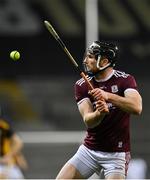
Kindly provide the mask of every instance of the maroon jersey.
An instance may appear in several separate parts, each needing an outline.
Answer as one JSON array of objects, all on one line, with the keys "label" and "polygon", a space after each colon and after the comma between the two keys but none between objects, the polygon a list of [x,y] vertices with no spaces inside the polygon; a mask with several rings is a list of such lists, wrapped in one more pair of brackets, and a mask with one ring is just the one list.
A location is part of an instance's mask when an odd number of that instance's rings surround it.
[{"label": "maroon jersey", "polygon": [[[125,152],[130,151],[130,126],[129,124],[130,114],[124,111],[117,107],[113,104],[108,102],[109,110],[109,114],[105,116],[101,123],[97,126],[93,128],[89,128],[88,127],[86,136],[84,140],[84,145],[90,149],[95,150],[107,152]],[[94,77],[88,77],[88,78],[95,88],[100,88],[104,90],[105,91],[117,94],[120,96],[124,96],[124,92],[128,89],[133,89],[137,90],[137,85],[135,80],[134,77],[121,71],[113,70],[113,73],[106,79],[100,81],[96,81]],[[88,86],[82,77],[81,79],[76,82],[75,87],[75,96],[77,103],[81,103],[85,98],[89,98],[91,101],[94,108],[94,101],[90,95],[88,93]]]}]

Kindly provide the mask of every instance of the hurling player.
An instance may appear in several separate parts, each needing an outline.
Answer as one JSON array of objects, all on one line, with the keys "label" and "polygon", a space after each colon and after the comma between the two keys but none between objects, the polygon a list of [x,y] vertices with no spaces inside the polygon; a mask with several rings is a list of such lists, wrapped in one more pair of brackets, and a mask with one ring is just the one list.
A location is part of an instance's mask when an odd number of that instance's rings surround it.
[{"label": "hurling player", "polygon": [[[94,41],[86,51],[83,63],[88,76],[89,81],[93,84],[94,89],[90,91],[86,83],[83,78],[78,80],[75,85],[75,96],[79,111],[87,128],[86,136],[83,143],[73,157],[66,163],[57,176],[57,179],[77,179],[88,178],[95,173],[100,174],[102,168],[106,179],[125,179],[127,174],[128,166],[130,159],[130,122],[129,124],[131,114],[140,115],[142,111],[142,99],[137,87],[137,84],[134,77],[127,73],[114,69],[116,61],[118,60],[118,48],[115,44],[103,42]],[[106,110],[109,109],[109,112]]]}]

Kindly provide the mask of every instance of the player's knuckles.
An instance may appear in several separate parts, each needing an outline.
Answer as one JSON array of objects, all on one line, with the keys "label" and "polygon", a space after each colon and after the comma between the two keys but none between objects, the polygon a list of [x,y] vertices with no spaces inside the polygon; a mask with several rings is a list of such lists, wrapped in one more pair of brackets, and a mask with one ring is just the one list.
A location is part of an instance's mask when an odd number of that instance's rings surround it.
[{"label": "player's knuckles", "polygon": [[94,97],[96,101],[97,99],[97,102],[100,98],[101,100],[101,96],[98,96],[98,95]]},{"label": "player's knuckles", "polygon": [[94,92],[96,93],[94,94],[101,95],[101,91],[99,90],[98,90]]},{"label": "player's knuckles", "polygon": [[100,104],[96,104],[96,108],[102,108],[102,105]]},{"label": "player's knuckles", "polygon": [[99,92],[100,89],[96,88],[90,91],[92,94]]},{"label": "player's knuckles", "polygon": [[97,108],[99,106],[101,105],[98,101],[95,103]]},{"label": "player's knuckles", "polygon": [[100,99],[102,97],[101,94],[97,94],[93,97],[98,98]]}]

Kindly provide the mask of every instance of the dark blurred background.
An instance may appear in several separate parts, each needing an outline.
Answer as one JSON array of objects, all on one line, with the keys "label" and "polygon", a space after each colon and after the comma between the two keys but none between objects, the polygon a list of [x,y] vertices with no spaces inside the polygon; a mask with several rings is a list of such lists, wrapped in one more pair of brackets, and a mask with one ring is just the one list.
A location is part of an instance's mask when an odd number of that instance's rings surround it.
[{"label": "dark blurred background", "polygon": [[[143,114],[139,117],[133,116],[131,122],[132,158],[142,158],[146,163],[149,170],[150,168],[150,157],[149,106],[150,98],[149,94],[150,86],[149,81],[150,73],[149,69],[150,65],[150,4],[149,0],[77,0],[0,0],[0,98],[0,102],[3,113],[12,118],[14,127],[21,135],[25,143],[24,152],[29,163],[29,169],[25,174],[26,178],[54,178],[62,165],[76,150],[82,138],[82,132],[86,129],[77,108],[74,97],[74,84],[76,80],[80,78],[66,55],[46,29],[43,23],[44,20],[49,20],[65,43],[70,52],[80,65],[82,65],[82,60],[85,49],[90,41],[87,40],[89,27],[93,28],[93,34],[95,29],[93,22],[96,22],[93,14],[97,11],[97,39],[104,40],[116,43],[119,47],[120,52],[116,68],[131,74],[135,76],[143,99]],[[20,60],[14,62],[10,59],[9,55],[12,50],[18,50],[21,55]],[[44,132],[50,133],[57,132],[60,136],[56,137],[52,134],[45,134]],[[64,131],[68,133],[62,140],[61,135]],[[150,174],[147,170],[146,178],[150,178]],[[52,140],[59,138],[57,144]],[[67,140],[68,136],[72,137],[72,140]],[[95,40],[90,37],[91,42]],[[98,9],[91,8],[95,6]]]}]

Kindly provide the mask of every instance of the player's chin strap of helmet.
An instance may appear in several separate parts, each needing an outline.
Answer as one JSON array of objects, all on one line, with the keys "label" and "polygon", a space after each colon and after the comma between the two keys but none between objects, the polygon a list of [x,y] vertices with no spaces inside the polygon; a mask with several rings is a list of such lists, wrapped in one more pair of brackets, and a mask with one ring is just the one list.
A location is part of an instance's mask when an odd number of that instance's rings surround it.
[{"label": "player's chin strap of helmet", "polygon": [[87,64],[83,63],[85,71],[86,71],[89,76],[94,76],[98,74],[98,73],[103,71],[109,67],[112,66],[114,67],[114,63],[113,66],[111,62],[110,62],[106,65],[102,67],[100,67],[100,65],[101,57],[103,56],[99,55],[98,56],[96,66],[98,70],[97,72],[93,72],[88,70],[86,65]]},{"label": "player's chin strap of helmet", "polygon": [[100,62],[102,59],[101,60],[102,56],[100,55],[98,55],[97,60],[96,66],[97,66],[98,71],[94,73],[92,72],[88,72],[89,77],[90,76],[94,76],[98,74],[98,73],[103,71],[109,67],[113,67],[116,65],[114,63],[110,62],[106,65],[102,67],[100,67]]},{"label": "player's chin strap of helmet", "polygon": [[96,65],[99,70],[98,72],[102,71],[111,66],[113,64],[110,62],[106,65],[103,67],[98,66],[100,65],[101,57],[103,56],[99,55],[97,59],[97,64]]},{"label": "player's chin strap of helmet", "polygon": [[103,71],[109,67],[114,67],[115,65],[116,64],[111,61],[109,61],[109,63],[102,67],[100,65],[101,59],[102,61],[102,56],[100,55],[98,55],[97,60],[96,66],[98,70],[96,71],[98,72],[92,72],[88,70],[86,65],[84,62],[83,64],[85,71],[85,73],[86,71],[89,76],[94,76],[98,74],[98,73]]}]

